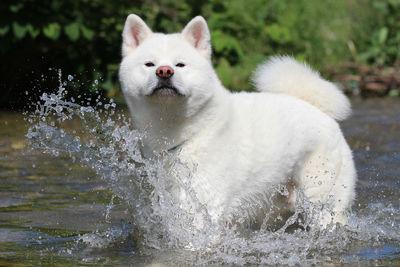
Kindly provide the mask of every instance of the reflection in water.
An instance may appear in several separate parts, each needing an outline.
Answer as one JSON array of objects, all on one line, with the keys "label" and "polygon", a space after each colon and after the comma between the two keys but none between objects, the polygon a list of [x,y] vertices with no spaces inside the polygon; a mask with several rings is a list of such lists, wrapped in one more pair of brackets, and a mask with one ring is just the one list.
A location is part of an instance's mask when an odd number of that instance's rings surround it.
[{"label": "reflection in water", "polygon": [[[64,90],[61,85],[57,94],[43,95],[41,105],[35,113],[26,116],[25,122],[16,114],[1,113],[0,126],[0,171],[2,175],[0,186],[0,264],[28,261],[34,264],[45,260],[52,263],[85,263],[126,264],[161,262],[175,264],[191,263],[284,264],[309,263],[323,264],[347,262],[395,264],[400,262],[399,171],[400,155],[400,100],[388,98],[384,99],[354,100],[354,113],[352,118],[342,124],[346,136],[354,152],[359,174],[358,197],[355,203],[349,226],[332,228],[324,231],[294,229],[288,233],[284,228],[274,232],[266,230],[240,230],[236,228],[212,225],[207,219],[208,214],[190,188],[190,167],[185,178],[163,168],[167,164],[179,164],[172,154],[150,160],[143,158],[139,149],[142,135],[132,129],[125,111],[116,110],[114,102],[102,103],[98,99],[96,108],[84,106],[63,98]],[[172,182],[187,194],[187,204],[183,209],[169,191]],[[202,229],[193,228],[193,220],[200,215],[206,223]],[[172,176],[177,178],[171,181],[163,178]]]}]

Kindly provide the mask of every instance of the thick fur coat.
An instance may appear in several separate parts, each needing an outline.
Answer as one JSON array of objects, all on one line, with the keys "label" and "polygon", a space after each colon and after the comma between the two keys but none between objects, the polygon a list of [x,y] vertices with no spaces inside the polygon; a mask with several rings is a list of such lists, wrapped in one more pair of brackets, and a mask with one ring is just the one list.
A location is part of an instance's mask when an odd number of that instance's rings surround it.
[{"label": "thick fur coat", "polygon": [[324,227],[331,222],[347,223],[346,212],[350,207],[355,196],[356,175],[351,152],[336,121],[345,119],[350,113],[350,102],[335,85],[325,80],[307,66],[289,57],[276,57],[263,64],[256,70],[253,81],[258,92],[252,93],[232,93],[223,87],[212,67],[211,56],[210,34],[205,19],[196,16],[180,33],[171,34],[153,33],[137,15],[129,15],[123,33],[122,53],[123,57],[120,68],[120,82],[136,129],[145,132],[143,143],[143,152],[147,157],[173,150],[181,161],[195,167],[191,176],[193,189],[199,199],[206,207],[213,221],[217,222],[229,218],[234,214],[242,214],[256,221],[267,205],[263,200],[273,193],[271,189],[281,185],[288,187],[284,198],[277,198],[279,206],[294,210],[299,192],[312,202],[322,204],[318,224]]}]

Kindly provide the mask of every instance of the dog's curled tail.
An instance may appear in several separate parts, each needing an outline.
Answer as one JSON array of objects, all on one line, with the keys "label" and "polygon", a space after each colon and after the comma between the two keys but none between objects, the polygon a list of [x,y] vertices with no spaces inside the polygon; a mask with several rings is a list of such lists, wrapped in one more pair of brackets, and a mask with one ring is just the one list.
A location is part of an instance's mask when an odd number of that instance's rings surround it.
[{"label": "dog's curled tail", "polygon": [[308,65],[300,63],[287,55],[282,57],[274,57],[259,66],[255,72],[253,78],[253,82],[258,91],[280,93],[291,95],[301,99],[315,106],[336,120],[340,121],[345,119],[350,115],[351,111],[350,102],[341,90],[337,86],[321,77],[318,72],[311,69]]}]

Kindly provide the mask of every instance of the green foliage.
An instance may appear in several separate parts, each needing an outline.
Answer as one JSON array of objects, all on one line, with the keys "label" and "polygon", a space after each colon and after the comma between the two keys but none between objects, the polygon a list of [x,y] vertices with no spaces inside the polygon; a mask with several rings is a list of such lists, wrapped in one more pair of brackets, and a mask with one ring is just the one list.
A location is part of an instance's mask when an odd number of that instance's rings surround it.
[{"label": "green foliage", "polygon": [[0,36],[2,36],[6,34],[7,34],[8,30],[9,32],[10,27],[7,25],[3,27],[0,27]]},{"label": "green foliage", "polygon": [[400,60],[400,0],[392,0],[382,1],[376,0],[372,2],[372,7],[371,11],[374,17],[374,25],[370,27],[372,33],[368,39],[366,38],[365,42],[359,42],[359,47],[361,51],[358,56],[358,58],[361,62],[380,66],[389,65],[398,65]]},{"label": "green foliage", "polygon": [[96,33],[92,30],[86,27],[82,24],[79,24],[80,30],[82,33],[83,37],[90,41],[91,40],[92,40],[95,34]]},{"label": "green foliage", "polygon": [[17,22],[13,22],[12,27],[14,35],[17,39],[22,39],[25,35],[27,31],[27,27],[25,27],[21,25]]},{"label": "green foliage", "polygon": [[31,24],[27,24],[26,27],[27,31],[29,32],[31,37],[34,39],[40,34],[40,29],[38,28],[34,28]]},{"label": "green foliage", "polygon": [[79,24],[78,22],[74,22],[69,24],[64,27],[65,34],[68,36],[71,41],[75,41],[79,39],[80,34],[79,29]]},{"label": "green foliage", "polygon": [[58,23],[54,22],[49,24],[44,27],[43,28],[43,34],[50,39],[55,40],[56,40],[59,38],[61,31],[61,27]]},{"label": "green foliage", "polygon": [[[17,91],[23,92],[37,80],[47,82],[40,77],[49,67],[62,69],[64,74],[78,74],[82,83],[99,80],[98,89],[105,91],[110,97],[118,92],[118,65],[120,61],[121,34],[126,17],[131,13],[141,16],[155,32],[179,32],[191,18],[197,15],[203,15],[207,20],[211,31],[213,50],[213,63],[224,85],[234,90],[252,90],[248,79],[256,66],[271,55],[282,54],[294,55],[298,60],[305,60],[318,68],[327,64],[331,65],[342,61],[355,60],[372,64],[394,64],[399,61],[400,25],[400,0],[266,0],[233,0],[229,1],[213,0],[198,1],[194,0],[139,0],[135,1],[121,0],[108,1],[104,0],[89,0],[73,1],[51,0],[36,1],[28,0],[2,0],[0,4],[0,55],[5,63],[1,68],[4,95],[2,105]],[[90,91],[91,86],[76,86],[69,91],[79,94],[83,91]],[[48,84],[41,86],[42,91],[55,86]],[[15,74],[17,70],[25,78],[21,79]]]}]

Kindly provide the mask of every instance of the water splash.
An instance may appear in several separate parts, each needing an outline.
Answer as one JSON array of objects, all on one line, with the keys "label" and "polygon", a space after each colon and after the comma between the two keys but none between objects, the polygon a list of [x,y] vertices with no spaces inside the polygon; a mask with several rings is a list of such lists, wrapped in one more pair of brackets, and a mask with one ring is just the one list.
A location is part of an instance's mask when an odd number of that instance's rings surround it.
[{"label": "water splash", "polygon": [[[140,253],[149,254],[157,261],[178,264],[192,263],[201,264],[255,264],[278,265],[313,264],[332,262],[350,262],[363,260],[361,248],[375,249],[387,245],[397,248],[400,240],[400,220],[398,206],[373,203],[353,213],[348,226],[331,226],[322,231],[312,228],[307,230],[309,222],[300,220],[302,215],[309,209],[303,207],[311,204],[303,198],[297,206],[296,211],[278,231],[272,231],[263,227],[258,230],[245,229],[235,225],[214,225],[211,221],[205,206],[199,202],[191,185],[191,174],[194,170],[178,161],[174,153],[159,155],[151,159],[144,158],[141,152],[142,140],[145,134],[133,129],[129,118],[117,110],[114,101],[101,101],[97,98],[95,108],[76,103],[74,99],[66,99],[65,85],[74,79],[70,74],[64,82],[59,72],[60,85],[57,93],[42,95],[36,109],[28,118],[31,125],[26,135],[32,148],[40,150],[53,156],[67,155],[74,161],[84,166],[92,168],[98,175],[108,182],[114,193],[105,213],[106,220],[110,220],[110,211],[114,206],[115,197],[122,199],[131,215],[131,227],[125,227],[104,232],[95,232],[83,236],[79,239],[88,246],[106,248],[114,245],[119,240],[134,238]],[[81,125],[80,132],[68,131],[64,125],[69,122],[79,120]],[[172,189],[179,190],[186,196],[185,206],[175,198]],[[179,165],[180,169],[186,169],[184,177],[173,170]],[[195,220],[200,219],[204,222],[202,227],[195,227]],[[303,224],[301,228],[290,229],[293,223]]]}]

